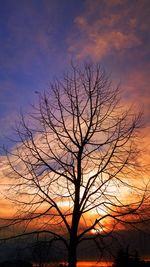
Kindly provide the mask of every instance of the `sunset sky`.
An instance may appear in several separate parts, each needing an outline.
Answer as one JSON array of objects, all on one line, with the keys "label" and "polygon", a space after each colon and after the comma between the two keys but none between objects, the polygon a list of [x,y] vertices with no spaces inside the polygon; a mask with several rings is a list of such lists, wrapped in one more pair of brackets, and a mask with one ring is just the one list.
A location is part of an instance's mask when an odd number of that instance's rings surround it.
[{"label": "sunset sky", "polygon": [[[144,150],[146,149],[144,161],[148,164],[150,159],[150,138],[149,134],[150,126],[150,0],[40,0],[6,0],[0,2],[0,176],[4,178],[3,172],[4,168],[5,158],[2,146],[4,145],[11,149],[13,144],[8,138],[13,136],[13,132],[12,128],[15,124],[18,115],[21,110],[26,113],[30,112],[32,103],[36,103],[37,99],[37,93],[49,88],[49,82],[56,77],[60,77],[69,67],[71,60],[81,63],[86,60],[100,63],[111,75],[112,79],[116,84],[120,83],[124,105],[132,104],[143,111],[143,120],[144,126],[141,132]],[[6,208],[2,205],[0,209],[2,213],[6,213]],[[0,203],[4,203],[2,197]]]}]

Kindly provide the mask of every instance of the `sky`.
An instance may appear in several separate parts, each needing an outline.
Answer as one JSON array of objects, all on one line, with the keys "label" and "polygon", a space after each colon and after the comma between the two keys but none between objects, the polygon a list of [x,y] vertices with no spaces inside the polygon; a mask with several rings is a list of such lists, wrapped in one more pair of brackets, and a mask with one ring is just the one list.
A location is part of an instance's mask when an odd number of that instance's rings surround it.
[{"label": "sky", "polygon": [[[36,92],[41,92],[49,88],[49,82],[56,77],[60,77],[69,67],[71,60],[77,61],[79,63],[89,60],[95,63],[100,63],[106,70],[106,72],[111,73],[113,81],[117,84],[120,83],[123,99],[125,105],[132,104],[143,111],[143,120],[144,126],[141,132],[141,137],[143,141],[143,149],[147,149],[145,156],[146,162],[149,163],[150,141],[149,133],[150,125],[150,35],[149,26],[150,28],[150,0],[46,0],[6,0],[0,2],[0,148],[4,145],[11,149],[12,143],[7,139],[12,137],[13,133],[13,127],[20,111],[27,113],[31,111],[31,104],[37,102],[37,96]],[[0,149],[0,173],[3,168],[3,150]]]},{"label": "sky", "polygon": [[144,119],[149,127],[150,123],[150,114],[149,67],[150,63],[149,59],[150,53],[149,46],[150,38],[149,29],[150,19],[149,15],[150,11],[150,4],[149,0],[134,0],[130,1],[124,0],[96,0],[92,1],[84,0],[78,0],[74,1],[66,0],[30,0],[12,0],[1,1],[0,8],[0,148],[3,144],[10,145],[7,138],[12,136],[12,128],[20,110],[27,112],[31,109],[31,105],[37,98],[36,91],[43,91],[49,87],[49,82],[55,77],[59,77],[69,66],[71,60],[77,60],[79,63],[90,59],[91,61],[101,63],[108,73],[111,72],[113,80],[117,83],[120,82],[125,99],[128,103],[129,100],[144,109]]}]

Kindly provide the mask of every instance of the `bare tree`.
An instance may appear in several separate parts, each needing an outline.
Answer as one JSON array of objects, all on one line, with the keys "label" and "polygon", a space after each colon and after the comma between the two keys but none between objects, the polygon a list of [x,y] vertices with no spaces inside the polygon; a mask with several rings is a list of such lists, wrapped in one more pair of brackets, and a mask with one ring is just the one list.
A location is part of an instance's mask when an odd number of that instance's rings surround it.
[{"label": "bare tree", "polygon": [[35,106],[32,115],[26,120],[23,115],[17,128],[19,142],[13,151],[7,154],[12,178],[11,195],[14,191],[14,202],[21,206],[21,210],[10,223],[11,226],[24,221],[24,232],[19,235],[35,233],[49,233],[54,240],[62,240],[68,252],[68,267],[75,267],[77,260],[77,247],[82,241],[91,239],[96,243],[97,239],[112,233],[115,229],[116,224],[126,223],[133,224],[141,220],[142,213],[141,208],[146,198],[146,188],[138,185],[137,180],[139,173],[138,148],[137,143],[140,115],[135,116],[131,109],[127,110],[121,105],[119,87],[114,88],[109,78],[99,65],[86,64],[82,67],[72,65],[69,73],[65,74],[63,80],[55,80],[50,86],[49,90],[43,94],[39,93],[39,103]]}]

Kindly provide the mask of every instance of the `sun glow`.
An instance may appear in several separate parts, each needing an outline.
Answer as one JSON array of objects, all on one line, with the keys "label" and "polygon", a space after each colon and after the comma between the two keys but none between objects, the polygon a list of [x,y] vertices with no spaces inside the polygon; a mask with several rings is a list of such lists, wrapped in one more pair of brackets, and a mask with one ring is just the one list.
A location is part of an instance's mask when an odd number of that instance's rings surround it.
[{"label": "sun glow", "polygon": [[102,233],[104,230],[103,228],[94,228],[96,229],[92,229],[91,232],[90,230],[91,234],[95,235],[96,234]]}]

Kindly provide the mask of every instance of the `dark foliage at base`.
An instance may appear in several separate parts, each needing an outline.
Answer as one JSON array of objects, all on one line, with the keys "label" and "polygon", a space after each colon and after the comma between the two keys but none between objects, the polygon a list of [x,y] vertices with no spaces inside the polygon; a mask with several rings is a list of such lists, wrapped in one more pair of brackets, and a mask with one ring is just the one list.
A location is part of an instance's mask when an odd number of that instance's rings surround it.
[{"label": "dark foliage at base", "polygon": [[20,260],[15,260],[13,261],[5,261],[0,263],[0,267],[32,267],[32,264],[29,262],[24,261]]}]

